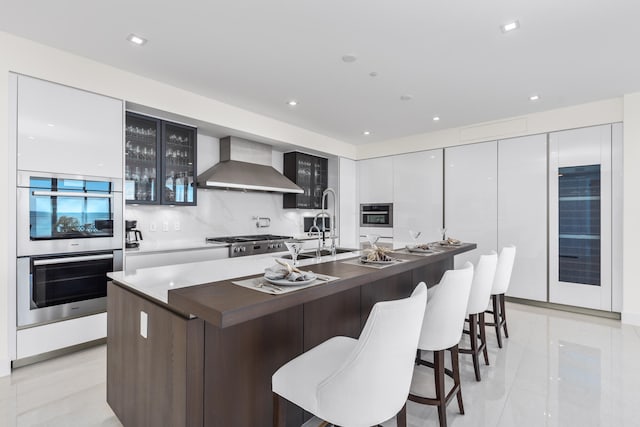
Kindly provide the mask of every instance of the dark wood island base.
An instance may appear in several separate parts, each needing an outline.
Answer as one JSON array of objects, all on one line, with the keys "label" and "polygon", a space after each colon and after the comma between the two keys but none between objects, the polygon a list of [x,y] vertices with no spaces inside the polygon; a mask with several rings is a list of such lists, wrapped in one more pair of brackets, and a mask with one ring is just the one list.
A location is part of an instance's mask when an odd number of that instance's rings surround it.
[{"label": "dark wood island base", "polygon": [[[125,427],[157,426],[266,427],[272,424],[271,376],[283,364],[332,336],[343,335],[357,338],[374,304],[379,301],[407,297],[421,280],[432,286],[439,281],[445,270],[453,268],[453,256],[476,248],[476,244],[467,244],[427,257],[398,254],[405,261],[383,269],[376,269],[335,261],[305,267],[319,273],[340,277],[340,280],[281,295],[270,295],[234,285],[228,280],[169,291],[168,305],[116,281],[110,283],[108,289],[107,401]],[[297,407],[290,404],[287,408],[287,426],[300,426],[308,417]],[[141,334],[141,312],[147,313],[148,325],[146,339]]]}]

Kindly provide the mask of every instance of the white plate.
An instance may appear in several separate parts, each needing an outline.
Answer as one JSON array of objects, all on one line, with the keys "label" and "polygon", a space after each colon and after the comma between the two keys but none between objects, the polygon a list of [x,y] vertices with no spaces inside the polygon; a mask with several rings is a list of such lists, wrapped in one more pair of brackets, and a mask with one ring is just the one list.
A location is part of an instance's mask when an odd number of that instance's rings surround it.
[{"label": "white plate", "polygon": [[433,253],[436,251],[429,249],[424,249],[413,246],[411,246],[407,245],[406,248],[409,252],[422,253]]},{"label": "white plate", "polygon": [[386,261],[368,261],[366,256],[364,257],[360,257],[360,262],[367,264],[380,265],[386,265],[391,264],[396,262],[396,259],[394,259]]},{"label": "white plate", "polygon": [[297,281],[292,281],[285,279],[270,279],[266,277],[264,277],[265,280],[270,283],[281,286],[302,286],[310,284],[317,280],[317,277],[312,278],[314,279]]}]

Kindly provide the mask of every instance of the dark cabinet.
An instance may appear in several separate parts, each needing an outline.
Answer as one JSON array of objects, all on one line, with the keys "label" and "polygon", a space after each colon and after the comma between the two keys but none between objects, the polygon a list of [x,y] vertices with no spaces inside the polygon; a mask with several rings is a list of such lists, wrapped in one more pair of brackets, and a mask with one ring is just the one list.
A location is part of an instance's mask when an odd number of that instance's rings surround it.
[{"label": "dark cabinet", "polygon": [[299,194],[283,194],[283,208],[321,209],[323,191],[328,187],[328,159],[298,152],[284,153],[284,175],[303,189],[305,193]]},{"label": "dark cabinet", "polygon": [[196,163],[197,132],[195,128],[133,113],[127,111],[126,118],[125,171],[125,199],[128,204],[151,204],[196,205],[196,188],[195,183]]}]

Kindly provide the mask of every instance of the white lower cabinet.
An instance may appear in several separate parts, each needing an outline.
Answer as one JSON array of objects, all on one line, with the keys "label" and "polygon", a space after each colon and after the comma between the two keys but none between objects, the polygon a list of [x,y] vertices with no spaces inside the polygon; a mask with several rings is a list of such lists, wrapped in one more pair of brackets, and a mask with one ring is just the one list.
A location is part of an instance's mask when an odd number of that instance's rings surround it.
[{"label": "white lower cabinet", "polygon": [[17,331],[17,343],[16,347],[17,351],[17,359],[21,359],[34,356],[88,342],[106,337],[107,323],[107,312],[48,324],[20,330]]},{"label": "white lower cabinet", "polygon": [[145,253],[143,252],[125,252],[125,269],[128,273],[137,269],[195,262],[200,262],[227,258],[229,255],[229,247],[195,249]]},{"label": "white lower cabinet", "polygon": [[517,247],[516,256],[509,289],[507,295],[520,298],[547,302],[547,145],[547,134],[536,135],[502,140],[498,141],[498,215],[497,219],[498,229],[498,251],[505,246],[512,244]]},{"label": "white lower cabinet", "polygon": [[443,150],[439,149],[393,156],[393,200],[394,206],[393,231],[395,241],[413,242],[408,230],[421,231],[419,242],[428,242],[440,239],[439,232],[443,222]]},{"label": "white lower cabinet", "polygon": [[455,268],[461,267],[466,261],[471,261],[475,265],[480,255],[485,254],[492,250],[497,250],[497,141],[487,142],[454,147],[445,149],[444,173],[445,178],[445,225],[447,229],[447,236],[469,242],[477,242],[477,250],[455,256]]}]

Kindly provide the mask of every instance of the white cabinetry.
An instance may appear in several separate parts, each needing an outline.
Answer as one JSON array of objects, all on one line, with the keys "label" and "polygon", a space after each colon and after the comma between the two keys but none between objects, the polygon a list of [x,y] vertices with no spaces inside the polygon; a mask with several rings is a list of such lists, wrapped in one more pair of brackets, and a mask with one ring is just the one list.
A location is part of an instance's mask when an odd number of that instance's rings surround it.
[{"label": "white cabinetry", "polygon": [[426,242],[439,240],[439,230],[442,226],[443,220],[443,150],[439,149],[393,156],[393,194],[394,212],[393,231],[395,240],[411,242],[409,230],[422,231],[419,242]]},{"label": "white cabinetry", "polygon": [[465,261],[477,262],[479,256],[497,248],[497,141],[488,142],[448,148],[445,149],[445,225],[447,229],[447,235],[464,241],[477,243],[477,250],[455,256],[456,267],[462,266]]},{"label": "white cabinetry", "polygon": [[498,141],[498,251],[505,246],[513,244],[517,247],[517,253],[508,293],[509,296],[541,301],[547,301],[547,181],[547,134],[542,134]]},{"label": "white cabinetry", "polygon": [[121,178],[123,173],[123,110],[122,101],[88,92],[20,75],[18,79],[17,129],[18,149],[18,169],[47,172]]},{"label": "white cabinetry", "polygon": [[358,161],[358,173],[359,199],[360,203],[390,203],[393,199],[393,162],[392,157],[383,157]]},{"label": "white cabinetry", "polygon": [[125,253],[125,270],[129,273],[137,269],[187,263],[208,261],[227,258],[229,254],[229,247],[220,247],[218,248],[195,249],[157,252],[152,252],[148,253],[131,251]]},{"label": "white cabinetry", "polygon": [[359,208],[357,202],[357,198],[356,161],[340,157],[339,162],[339,215],[339,244],[341,247],[354,248],[358,248],[358,233],[359,221],[358,223]]}]

